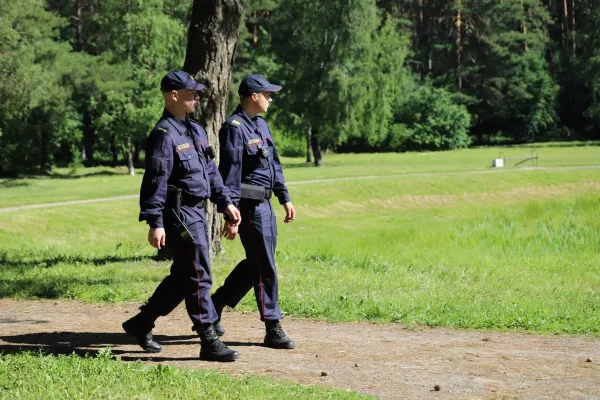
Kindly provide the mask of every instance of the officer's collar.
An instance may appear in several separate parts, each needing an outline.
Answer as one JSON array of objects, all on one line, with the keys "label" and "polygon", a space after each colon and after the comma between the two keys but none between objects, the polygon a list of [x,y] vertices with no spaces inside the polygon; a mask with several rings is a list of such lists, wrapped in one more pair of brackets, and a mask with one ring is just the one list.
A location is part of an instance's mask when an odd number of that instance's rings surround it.
[{"label": "officer's collar", "polygon": [[257,121],[258,117],[258,116],[253,117],[255,118],[250,118],[245,112],[241,106],[239,104],[235,111],[236,115],[237,114],[249,124],[252,126],[258,127]]},{"label": "officer's collar", "polygon": [[176,118],[171,112],[166,109],[164,109],[163,114],[163,118],[167,119],[170,124],[181,134],[186,134],[188,129],[187,124],[188,126],[187,115],[185,121],[182,121]]}]

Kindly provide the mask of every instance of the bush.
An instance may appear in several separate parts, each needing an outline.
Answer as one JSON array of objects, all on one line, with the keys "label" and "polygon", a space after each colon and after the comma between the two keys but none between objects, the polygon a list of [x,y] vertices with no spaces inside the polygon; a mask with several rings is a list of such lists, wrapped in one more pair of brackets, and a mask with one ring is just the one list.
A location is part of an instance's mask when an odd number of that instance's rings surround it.
[{"label": "bush", "polygon": [[302,157],[306,156],[306,141],[305,139],[283,134],[280,130],[272,126],[271,127],[271,132],[273,136],[276,146],[277,151],[280,156],[291,157]]},{"label": "bush", "polygon": [[390,128],[387,144],[390,150],[399,151],[416,150],[420,151],[429,150],[447,150],[467,147],[472,143],[469,134],[471,119],[466,107],[453,102],[451,93],[443,89],[425,86],[410,94],[407,99],[399,104],[399,110],[395,113],[394,122]]}]

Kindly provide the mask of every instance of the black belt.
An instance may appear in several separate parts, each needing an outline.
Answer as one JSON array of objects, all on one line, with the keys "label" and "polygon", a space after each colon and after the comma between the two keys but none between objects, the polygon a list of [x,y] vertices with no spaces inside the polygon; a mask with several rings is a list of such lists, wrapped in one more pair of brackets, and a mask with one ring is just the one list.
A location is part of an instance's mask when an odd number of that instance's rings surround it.
[{"label": "black belt", "polygon": [[186,206],[191,207],[205,208],[206,206],[207,201],[206,199],[202,199],[198,201],[196,200],[186,200],[184,197],[181,204]]}]

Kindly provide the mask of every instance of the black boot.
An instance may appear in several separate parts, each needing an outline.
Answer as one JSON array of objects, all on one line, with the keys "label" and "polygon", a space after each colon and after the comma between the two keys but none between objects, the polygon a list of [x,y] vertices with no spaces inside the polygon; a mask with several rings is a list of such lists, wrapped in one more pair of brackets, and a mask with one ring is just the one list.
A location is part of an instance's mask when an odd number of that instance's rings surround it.
[{"label": "black boot", "polygon": [[295,349],[295,343],[286,335],[281,326],[278,320],[269,320],[265,322],[266,330],[266,335],[264,341],[265,346],[272,348],[279,349]]},{"label": "black boot", "polygon": [[215,331],[213,324],[203,324],[198,328],[196,329],[201,340],[200,359],[207,361],[228,362],[236,360],[240,356],[239,352],[229,349],[219,338]]},{"label": "black boot", "polygon": [[218,318],[218,319],[214,324],[214,329],[218,336],[222,336],[225,334],[225,330],[221,323],[220,324],[223,308],[225,307],[222,307],[215,305],[215,308],[217,312]]},{"label": "black boot", "polygon": [[220,322],[220,318],[214,325],[215,332],[216,332],[218,336],[222,336],[225,334],[225,330],[221,323]]},{"label": "black boot", "polygon": [[157,353],[162,350],[162,346],[153,340],[152,329],[154,325],[152,318],[146,315],[142,311],[135,316],[123,323],[122,326],[125,332],[135,338],[137,342],[146,352]]}]

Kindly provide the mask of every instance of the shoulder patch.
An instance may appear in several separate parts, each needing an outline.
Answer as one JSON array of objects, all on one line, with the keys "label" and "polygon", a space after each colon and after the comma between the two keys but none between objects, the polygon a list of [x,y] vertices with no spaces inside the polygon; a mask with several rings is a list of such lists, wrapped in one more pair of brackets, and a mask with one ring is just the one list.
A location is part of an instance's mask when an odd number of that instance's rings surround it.
[{"label": "shoulder patch", "polygon": [[167,133],[168,130],[167,129],[163,127],[159,127],[159,128],[156,129],[163,132],[166,133]]},{"label": "shoulder patch", "polygon": [[237,126],[236,127],[241,125],[241,122],[234,119],[234,120],[231,121],[231,123],[233,126]]}]

